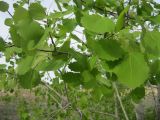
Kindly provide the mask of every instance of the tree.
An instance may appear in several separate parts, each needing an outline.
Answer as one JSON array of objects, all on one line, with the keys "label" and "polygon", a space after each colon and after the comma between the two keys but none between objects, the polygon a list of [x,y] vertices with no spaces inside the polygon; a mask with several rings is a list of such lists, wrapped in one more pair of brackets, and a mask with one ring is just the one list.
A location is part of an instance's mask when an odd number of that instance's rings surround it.
[{"label": "tree", "polygon": [[[160,5],[152,0],[130,0],[126,1],[120,0],[112,0],[108,1],[104,0],[65,0],[55,1],[59,10],[57,11],[47,12],[47,8],[44,8],[39,1],[31,3],[26,0],[21,0],[13,4],[14,10],[13,16],[8,10],[9,6],[5,1],[0,1],[0,11],[9,13],[12,18],[7,18],[4,22],[9,28],[10,38],[11,42],[7,42],[2,38],[0,38],[0,50],[11,65],[9,68],[2,64],[1,63],[0,68],[1,82],[5,81],[8,85],[11,82],[19,88],[31,89],[40,84],[45,85],[47,84],[40,79],[50,71],[54,72],[55,76],[52,80],[53,86],[57,81],[62,80],[62,83],[55,84],[60,87],[63,84],[66,97],[62,98],[65,102],[70,103],[72,98],[70,90],[75,89],[77,94],[79,90],[84,90],[92,96],[96,96],[95,99],[102,99],[115,93],[115,99],[121,107],[120,111],[124,112],[122,116],[127,120],[131,118],[130,114],[126,111],[121,98],[123,96],[119,93],[127,91],[132,99],[137,101],[145,96],[145,87],[151,85],[159,85],[160,65],[159,57],[160,57],[160,35],[159,31],[160,15]],[[81,119],[89,119],[88,116],[72,103],[72,107],[79,113]],[[81,33],[85,39],[80,38],[74,31],[77,31],[77,25],[85,30]],[[62,96],[57,93],[51,85],[47,85],[50,88],[61,98]],[[115,118],[121,117],[121,115],[115,114]],[[157,111],[157,119],[159,120],[159,114]],[[47,43],[51,40],[51,44]],[[59,104],[60,106],[64,107],[63,105]],[[73,46],[73,40],[75,44]]]}]

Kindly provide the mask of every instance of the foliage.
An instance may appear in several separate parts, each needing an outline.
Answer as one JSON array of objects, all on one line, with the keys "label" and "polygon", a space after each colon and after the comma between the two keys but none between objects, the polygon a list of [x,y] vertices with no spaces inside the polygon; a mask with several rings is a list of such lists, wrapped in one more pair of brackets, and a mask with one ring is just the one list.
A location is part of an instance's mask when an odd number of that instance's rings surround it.
[{"label": "foliage", "polygon": [[[0,38],[0,51],[10,65],[11,66],[7,66],[0,64],[0,84],[2,90],[12,90],[23,87],[23,88],[32,89],[38,85],[42,85],[46,86],[47,83],[43,82],[42,78],[47,76],[51,80],[51,84],[47,85],[55,94],[59,96],[59,100],[52,98],[56,103],[56,109],[64,107],[60,100],[70,105],[71,103],[72,110],[68,109],[63,113],[56,113],[56,119],[71,117],[70,119],[78,118],[79,119],[91,119],[93,116],[98,119],[103,118],[100,114],[91,116],[89,112],[89,107],[107,112],[107,104],[105,105],[106,100],[111,98],[115,95],[121,108],[122,109],[116,109],[123,114],[118,115],[115,113],[114,117],[120,117],[128,120],[132,115],[125,110],[121,94],[126,90],[128,90],[131,96],[130,98],[135,98],[139,100],[145,96],[143,92],[137,92],[138,87],[142,89],[150,84],[158,85],[160,72],[159,63],[160,52],[159,25],[159,18],[160,8],[159,4],[151,0],[142,0],[144,1],[132,0],[125,1],[117,0],[112,0],[108,1],[104,0],[90,0],[86,1],[82,0],[55,0],[58,8],[59,9],[52,12],[48,12],[47,8],[43,7],[40,1],[31,2],[26,0],[21,0],[13,4],[14,11],[13,15],[8,11],[9,5],[5,1],[0,1],[0,11],[9,13],[11,17],[6,19],[4,22],[9,28],[9,38],[10,42],[6,42],[3,38]],[[82,30],[81,35],[76,34],[78,26]],[[54,79],[49,75],[50,70],[55,75]],[[88,108],[82,106],[87,106],[88,99],[90,102]],[[76,111],[79,113],[79,116],[74,116]],[[63,92],[59,90],[63,86],[64,88]],[[122,86],[125,90],[121,90],[119,86]],[[83,100],[80,103],[77,99]],[[58,93],[54,88],[58,89]],[[50,91],[48,95],[52,94]],[[62,97],[60,93],[64,94]],[[24,119],[30,119],[25,117]]]}]

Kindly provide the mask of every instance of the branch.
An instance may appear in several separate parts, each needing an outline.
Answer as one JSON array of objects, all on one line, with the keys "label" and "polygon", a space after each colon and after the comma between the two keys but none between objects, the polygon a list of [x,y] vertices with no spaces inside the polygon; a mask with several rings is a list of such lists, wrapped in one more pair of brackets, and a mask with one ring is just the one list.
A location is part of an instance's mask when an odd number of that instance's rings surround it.
[{"label": "branch", "polygon": [[83,116],[83,114],[79,108],[76,108],[76,110],[79,114],[80,116],[80,120],[82,120]]},{"label": "branch", "polygon": [[58,1],[59,0],[55,0],[56,3],[59,10],[62,11],[62,9]]},{"label": "branch", "polygon": [[49,94],[54,101],[62,108],[62,106],[55,97],[50,94]]},{"label": "branch", "polygon": [[28,5],[30,5],[30,0],[26,1],[28,2]]},{"label": "branch", "polygon": [[52,50],[47,50],[41,49],[37,49],[38,51],[47,52],[55,52]]},{"label": "branch", "polygon": [[128,116],[124,107],[120,96],[115,82],[113,84],[113,88],[115,89],[116,95],[118,99],[123,112],[126,120],[129,120]]},{"label": "branch", "polygon": [[8,11],[7,11],[9,15],[13,18],[13,15]]},{"label": "branch", "polygon": [[59,98],[63,99],[63,97],[55,90],[48,85],[44,82],[42,80],[42,82],[45,86],[56,94]]},{"label": "branch", "polygon": [[52,36],[50,32],[49,31],[49,35],[52,43],[54,47],[54,51],[57,51],[55,43]]},{"label": "branch", "polygon": [[50,50],[38,49],[35,50],[39,51],[44,52],[57,53],[52,55],[60,55],[65,54],[69,55],[69,53],[65,52],[58,51]]}]

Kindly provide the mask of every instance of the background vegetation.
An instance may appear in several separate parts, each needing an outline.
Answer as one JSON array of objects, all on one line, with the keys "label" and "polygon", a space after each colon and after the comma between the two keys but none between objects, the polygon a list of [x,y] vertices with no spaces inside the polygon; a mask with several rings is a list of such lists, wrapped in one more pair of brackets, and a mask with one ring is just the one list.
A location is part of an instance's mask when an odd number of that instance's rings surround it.
[{"label": "background vegetation", "polygon": [[13,14],[8,10],[9,6],[6,1],[0,1],[0,11],[10,15],[4,22],[9,28],[9,39],[0,38],[0,48],[1,56],[5,57],[7,64],[0,64],[0,79],[1,97],[2,101],[15,103],[17,109],[18,115],[15,119],[26,120],[76,120],[145,120],[160,120],[160,104],[159,100],[160,92],[159,80],[160,72],[160,35],[159,31],[160,17],[160,5],[152,0],[62,0],[54,0],[59,10],[49,11],[49,8],[45,8],[38,0],[31,2],[28,0],[19,0],[13,4],[14,12]]}]

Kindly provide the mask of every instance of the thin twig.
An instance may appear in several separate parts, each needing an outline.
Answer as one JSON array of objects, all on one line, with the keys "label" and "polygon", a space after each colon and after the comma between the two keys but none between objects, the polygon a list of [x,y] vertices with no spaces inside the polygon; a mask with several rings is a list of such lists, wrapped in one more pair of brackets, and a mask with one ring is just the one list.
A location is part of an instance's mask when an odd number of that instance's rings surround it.
[{"label": "thin twig", "polygon": [[60,106],[61,109],[62,107],[62,106],[55,97],[50,94],[49,94],[52,99]]},{"label": "thin twig", "polygon": [[78,108],[76,108],[76,110],[79,114],[80,116],[80,120],[82,120],[83,116],[83,115],[80,109]]},{"label": "thin twig", "polygon": [[129,120],[128,116],[124,107],[120,96],[115,82],[114,81],[113,86],[114,88],[118,99],[123,112],[126,120]]},{"label": "thin twig", "polygon": [[13,18],[13,15],[8,11],[7,11],[9,15]]},{"label": "thin twig", "polygon": [[28,5],[30,5],[30,0],[28,0]]},{"label": "thin twig", "polygon": [[47,52],[55,52],[52,50],[47,50],[41,49],[37,49],[38,51]]},{"label": "thin twig", "polygon": [[45,85],[45,86],[56,94],[59,98],[63,99],[63,98],[56,90],[52,88],[44,82],[42,81]]},{"label": "thin twig", "polygon": [[58,0],[55,0],[56,3],[59,10],[62,11],[61,5],[59,4]]},{"label": "thin twig", "polygon": [[39,49],[35,49],[38,51],[45,52],[49,52],[53,53],[54,52],[58,55],[66,54],[69,55],[69,53],[65,52],[58,51],[50,50]]},{"label": "thin twig", "polygon": [[57,51],[55,43],[52,36],[50,32],[49,31],[49,35],[52,43],[54,47],[54,51]]}]

